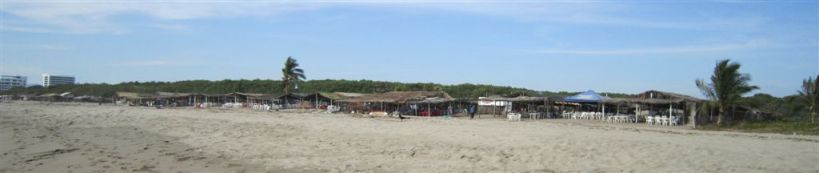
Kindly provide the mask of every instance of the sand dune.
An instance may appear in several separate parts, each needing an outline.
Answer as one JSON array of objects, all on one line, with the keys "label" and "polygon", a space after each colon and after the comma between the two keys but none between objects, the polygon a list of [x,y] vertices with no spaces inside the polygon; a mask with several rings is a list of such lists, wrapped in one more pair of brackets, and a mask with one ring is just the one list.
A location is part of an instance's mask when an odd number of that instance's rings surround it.
[{"label": "sand dune", "polygon": [[7,102],[0,105],[0,172],[292,172],[819,172],[819,137],[764,134],[696,131],[679,128],[663,128],[563,120],[548,120],[513,122],[498,120],[470,120],[455,118],[412,119],[402,121],[384,118],[357,118],[343,114],[267,112],[254,112],[243,110],[226,110],[163,109],[83,104],[47,104],[31,102]]}]

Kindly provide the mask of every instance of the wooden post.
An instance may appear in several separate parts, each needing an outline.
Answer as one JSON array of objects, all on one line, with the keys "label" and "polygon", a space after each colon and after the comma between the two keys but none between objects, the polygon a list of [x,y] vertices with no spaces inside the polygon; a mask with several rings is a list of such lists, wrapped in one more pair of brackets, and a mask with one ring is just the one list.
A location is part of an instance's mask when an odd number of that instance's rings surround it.
[{"label": "wooden post", "polygon": [[669,104],[669,119],[672,115],[673,117],[673,112],[672,108],[674,107],[672,107],[673,105],[674,104]]},{"label": "wooden post", "polygon": [[494,99],[492,103],[493,108],[492,113],[493,117],[496,117],[496,111],[497,103]]},{"label": "wooden post", "polygon": [[414,107],[415,115],[415,116],[419,116],[418,108],[418,104],[416,102],[413,107]]},{"label": "wooden post", "polygon": [[689,122],[690,122],[692,127],[695,128],[696,128],[697,112],[697,107],[695,103],[693,103],[689,105],[690,111],[690,115]]},{"label": "wooden post", "polygon": [[[559,113],[561,117],[563,116],[563,112],[565,111],[564,105],[562,103],[559,108]],[[567,117],[562,117],[565,118],[569,118]]]},{"label": "wooden post", "polygon": [[640,109],[640,105],[639,104],[635,104],[636,109],[635,116],[635,123],[638,123],[639,115],[641,113]]},{"label": "wooden post", "polygon": [[548,101],[548,97],[544,98],[544,105],[546,108],[546,112],[544,114],[545,117],[548,117],[550,112],[550,105]]},{"label": "wooden post", "polygon": [[427,115],[428,117],[432,117],[432,109],[429,104],[428,102],[427,105]]}]

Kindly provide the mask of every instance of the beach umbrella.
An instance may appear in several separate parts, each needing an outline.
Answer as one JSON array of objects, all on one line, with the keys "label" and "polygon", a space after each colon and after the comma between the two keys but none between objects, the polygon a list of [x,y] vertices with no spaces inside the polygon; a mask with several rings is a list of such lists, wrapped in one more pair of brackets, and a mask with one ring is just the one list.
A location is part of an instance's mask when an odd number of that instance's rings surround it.
[{"label": "beach umbrella", "polygon": [[607,99],[608,99],[608,97],[602,96],[592,90],[588,90],[588,91],[583,92],[576,95],[564,98],[565,103],[566,102],[585,103],[600,103]]}]

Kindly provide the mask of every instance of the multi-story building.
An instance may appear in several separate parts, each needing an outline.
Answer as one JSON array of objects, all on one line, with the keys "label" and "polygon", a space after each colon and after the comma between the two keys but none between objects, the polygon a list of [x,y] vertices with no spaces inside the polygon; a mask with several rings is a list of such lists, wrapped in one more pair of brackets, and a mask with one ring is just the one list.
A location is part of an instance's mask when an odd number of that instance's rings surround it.
[{"label": "multi-story building", "polygon": [[27,77],[18,75],[14,76],[10,75],[3,75],[1,76],[0,77],[0,91],[3,91],[8,90],[15,87],[26,87]]},{"label": "multi-story building", "polygon": [[71,76],[55,75],[43,74],[43,87],[47,87],[59,85],[68,84],[74,84],[75,82],[75,77]]}]

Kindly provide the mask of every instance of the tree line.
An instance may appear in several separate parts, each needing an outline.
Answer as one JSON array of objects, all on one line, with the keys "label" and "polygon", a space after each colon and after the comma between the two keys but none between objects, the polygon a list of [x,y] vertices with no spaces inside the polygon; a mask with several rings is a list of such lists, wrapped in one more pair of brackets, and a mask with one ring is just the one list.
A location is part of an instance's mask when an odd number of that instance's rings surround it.
[{"label": "tree line", "polygon": [[[160,91],[193,93],[220,94],[235,92],[274,94],[282,94],[292,92],[307,93],[324,92],[382,93],[392,91],[445,91],[455,98],[474,99],[483,96],[499,95],[504,96],[566,96],[577,94],[577,92],[561,92],[539,91],[516,87],[472,84],[445,85],[433,83],[407,83],[365,80],[305,80],[304,70],[300,69],[296,60],[288,57],[282,72],[282,80],[223,80],[219,81],[199,80],[191,80],[171,82],[127,82],[116,84],[86,84],[62,85],[45,88],[40,86],[34,86],[23,88],[15,88],[0,93],[5,95],[10,94],[29,94],[38,95],[48,93],[57,93],[70,92],[76,95],[86,95],[106,97],[112,97],[116,91],[151,93]],[[780,98],[763,93],[759,93],[749,97],[743,96],[759,87],[750,84],[750,75],[739,72],[740,65],[727,59],[717,63],[709,80],[697,80],[696,85],[708,99],[707,107],[716,107],[719,111],[717,124],[721,124],[722,115],[730,115],[734,107],[739,105],[746,106],[777,115],[786,119],[801,120],[808,119],[814,123],[817,112],[816,104],[819,99],[816,80],[819,76],[806,79],[798,93]],[[611,97],[632,97],[628,94],[611,93],[602,93]]]},{"label": "tree line", "polygon": [[696,79],[695,84],[707,98],[705,107],[718,109],[718,118],[716,124],[719,128],[723,123],[723,117],[730,116],[734,116],[736,106],[746,106],[770,113],[774,114],[783,119],[792,120],[809,119],[809,123],[816,123],[817,107],[817,102],[819,102],[819,86],[816,82],[819,75],[815,77],[811,76],[804,80],[801,87],[796,95],[787,96],[783,98],[777,98],[767,94],[759,93],[750,97],[744,97],[747,93],[760,88],[749,83],[751,82],[750,74],[739,72],[741,65],[728,59],[720,60],[715,66],[714,70],[709,80]]},{"label": "tree line", "polygon": [[[231,80],[227,79],[218,81],[200,80],[191,80],[171,82],[160,82],[156,81],[146,82],[133,81],[116,84],[96,84],[92,83],[54,86],[46,88],[39,86],[33,86],[25,88],[14,88],[1,94],[27,94],[38,95],[48,93],[57,93],[70,92],[76,95],[86,95],[108,97],[113,96],[116,91],[151,93],[160,91],[169,92],[201,93],[210,94],[221,94],[235,92],[274,94],[283,94],[285,86],[281,80],[263,80],[259,79],[249,80]],[[526,95],[530,96],[551,95],[567,95],[576,94],[572,92],[540,92],[528,89],[502,86],[471,84],[446,85],[431,83],[407,83],[365,80],[310,80],[297,83],[299,89],[291,89],[292,92],[306,93],[321,92],[344,92],[367,93],[379,93],[393,91],[444,91],[457,98],[467,98],[472,99],[483,96],[494,95],[513,96]]]}]

